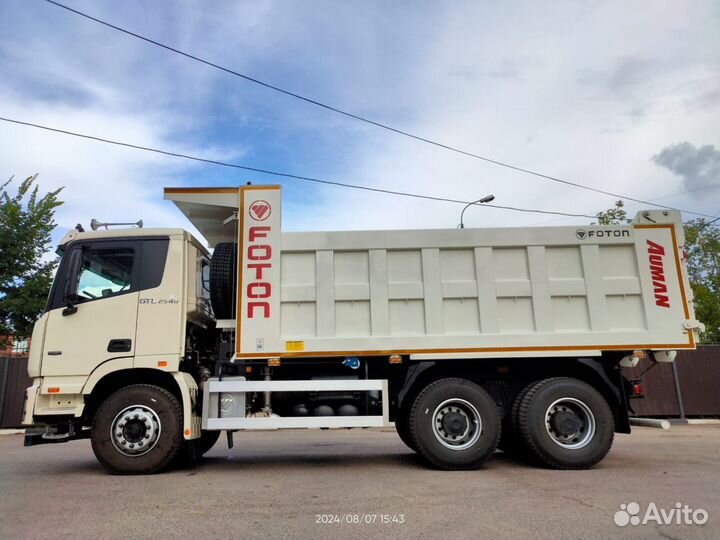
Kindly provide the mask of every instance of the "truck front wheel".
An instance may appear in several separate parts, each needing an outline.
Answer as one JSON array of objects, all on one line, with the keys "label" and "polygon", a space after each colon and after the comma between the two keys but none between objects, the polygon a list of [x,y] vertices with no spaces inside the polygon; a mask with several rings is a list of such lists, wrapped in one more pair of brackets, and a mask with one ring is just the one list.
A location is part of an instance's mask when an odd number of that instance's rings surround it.
[{"label": "truck front wheel", "polygon": [[488,393],[480,386],[468,380],[456,378],[450,378],[437,381],[427,386],[416,398],[409,415],[409,431],[418,452],[428,463],[437,468],[449,470],[477,469],[496,450],[501,430],[501,419],[496,404]]},{"label": "truck front wheel", "polygon": [[612,445],[614,434],[614,420],[609,405],[601,394],[591,386],[584,382],[573,378],[553,378],[538,382],[523,395],[517,414],[517,428],[529,453],[543,464],[556,469],[583,469],[590,468],[604,458]]},{"label": "truck front wheel", "polygon": [[182,408],[176,397],[166,390],[158,386],[139,384],[123,388],[110,395],[100,406],[94,416],[91,439],[93,451],[101,464],[113,474],[149,474],[160,471],[171,463],[180,450],[182,441]]}]

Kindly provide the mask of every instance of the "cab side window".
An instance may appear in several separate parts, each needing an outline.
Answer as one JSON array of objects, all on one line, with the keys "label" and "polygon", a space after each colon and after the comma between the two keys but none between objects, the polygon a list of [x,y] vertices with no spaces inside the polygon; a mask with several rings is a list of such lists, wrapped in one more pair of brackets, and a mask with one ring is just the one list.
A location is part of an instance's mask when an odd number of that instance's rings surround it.
[{"label": "cab side window", "polygon": [[133,278],[134,250],[130,248],[109,248],[107,249],[95,249],[87,250],[83,253],[83,257],[78,286],[78,298],[80,302],[86,302],[92,300],[114,296],[133,290]]},{"label": "cab side window", "polygon": [[210,265],[207,259],[203,258],[201,262],[201,283],[204,295],[201,296],[209,296],[210,292]]}]

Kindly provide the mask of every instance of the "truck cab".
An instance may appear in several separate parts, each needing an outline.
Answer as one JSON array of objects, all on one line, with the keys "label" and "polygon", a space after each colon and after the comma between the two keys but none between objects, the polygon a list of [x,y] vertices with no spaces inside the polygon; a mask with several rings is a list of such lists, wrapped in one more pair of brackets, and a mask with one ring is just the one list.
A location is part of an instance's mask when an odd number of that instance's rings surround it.
[{"label": "truck cab", "polygon": [[[44,313],[33,328],[33,344],[28,363],[28,372],[35,382],[27,391],[24,424],[44,424],[48,427],[40,434],[29,435],[28,442],[41,442],[88,436],[92,418],[101,401],[112,389],[133,381],[159,383],[173,393],[192,411],[197,394],[197,384],[193,378],[181,374],[180,366],[189,350],[198,351],[198,346],[214,327],[209,290],[209,253],[193,236],[180,229],[131,229],[84,232],[74,230],[67,233],[57,250],[62,256]],[[186,432],[191,437],[198,437],[199,425],[188,417]]]}]

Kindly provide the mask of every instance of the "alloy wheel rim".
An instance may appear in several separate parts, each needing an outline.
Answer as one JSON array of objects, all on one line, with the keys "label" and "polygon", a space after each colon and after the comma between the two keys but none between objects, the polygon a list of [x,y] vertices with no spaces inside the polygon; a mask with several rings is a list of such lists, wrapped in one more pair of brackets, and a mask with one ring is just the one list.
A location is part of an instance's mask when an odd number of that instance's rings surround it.
[{"label": "alloy wheel rim", "polygon": [[161,432],[161,423],[156,411],[144,405],[131,405],[118,413],[111,424],[110,433],[110,438],[116,450],[125,456],[138,457],[147,453],[157,445]]},{"label": "alloy wheel rim", "polygon": [[547,409],[545,415],[545,428],[551,440],[560,447],[571,450],[578,450],[588,445],[594,437],[596,430],[596,420],[588,405],[576,398],[564,397],[554,401]]},{"label": "alloy wheel rim", "polygon": [[482,432],[482,419],[476,407],[466,400],[458,398],[453,398],[444,401],[437,406],[432,416],[432,422],[433,432],[436,438],[443,446],[456,451],[467,449],[476,443]]}]

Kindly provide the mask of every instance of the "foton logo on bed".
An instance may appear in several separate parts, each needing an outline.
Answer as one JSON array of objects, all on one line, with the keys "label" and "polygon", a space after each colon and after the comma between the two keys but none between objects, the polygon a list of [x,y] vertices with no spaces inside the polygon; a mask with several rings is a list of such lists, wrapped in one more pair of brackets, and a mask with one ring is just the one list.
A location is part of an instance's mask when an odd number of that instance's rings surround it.
[{"label": "foton logo on bed", "polygon": [[246,256],[246,270],[253,276],[245,289],[247,300],[247,318],[251,319],[260,316],[266,319],[270,319],[270,299],[273,287],[267,277],[272,269],[272,247],[267,241],[272,228],[268,226],[255,226],[248,229],[248,240]]},{"label": "foton logo on bed", "polygon": [[656,305],[661,307],[670,308],[666,279],[664,273],[664,262],[665,250],[662,246],[651,241],[647,240],[650,268],[655,298]]},{"label": "foton logo on bed", "polygon": [[271,213],[271,208],[270,204],[266,201],[262,200],[257,200],[250,205],[248,210],[250,217],[256,221],[264,221],[268,219]]}]

